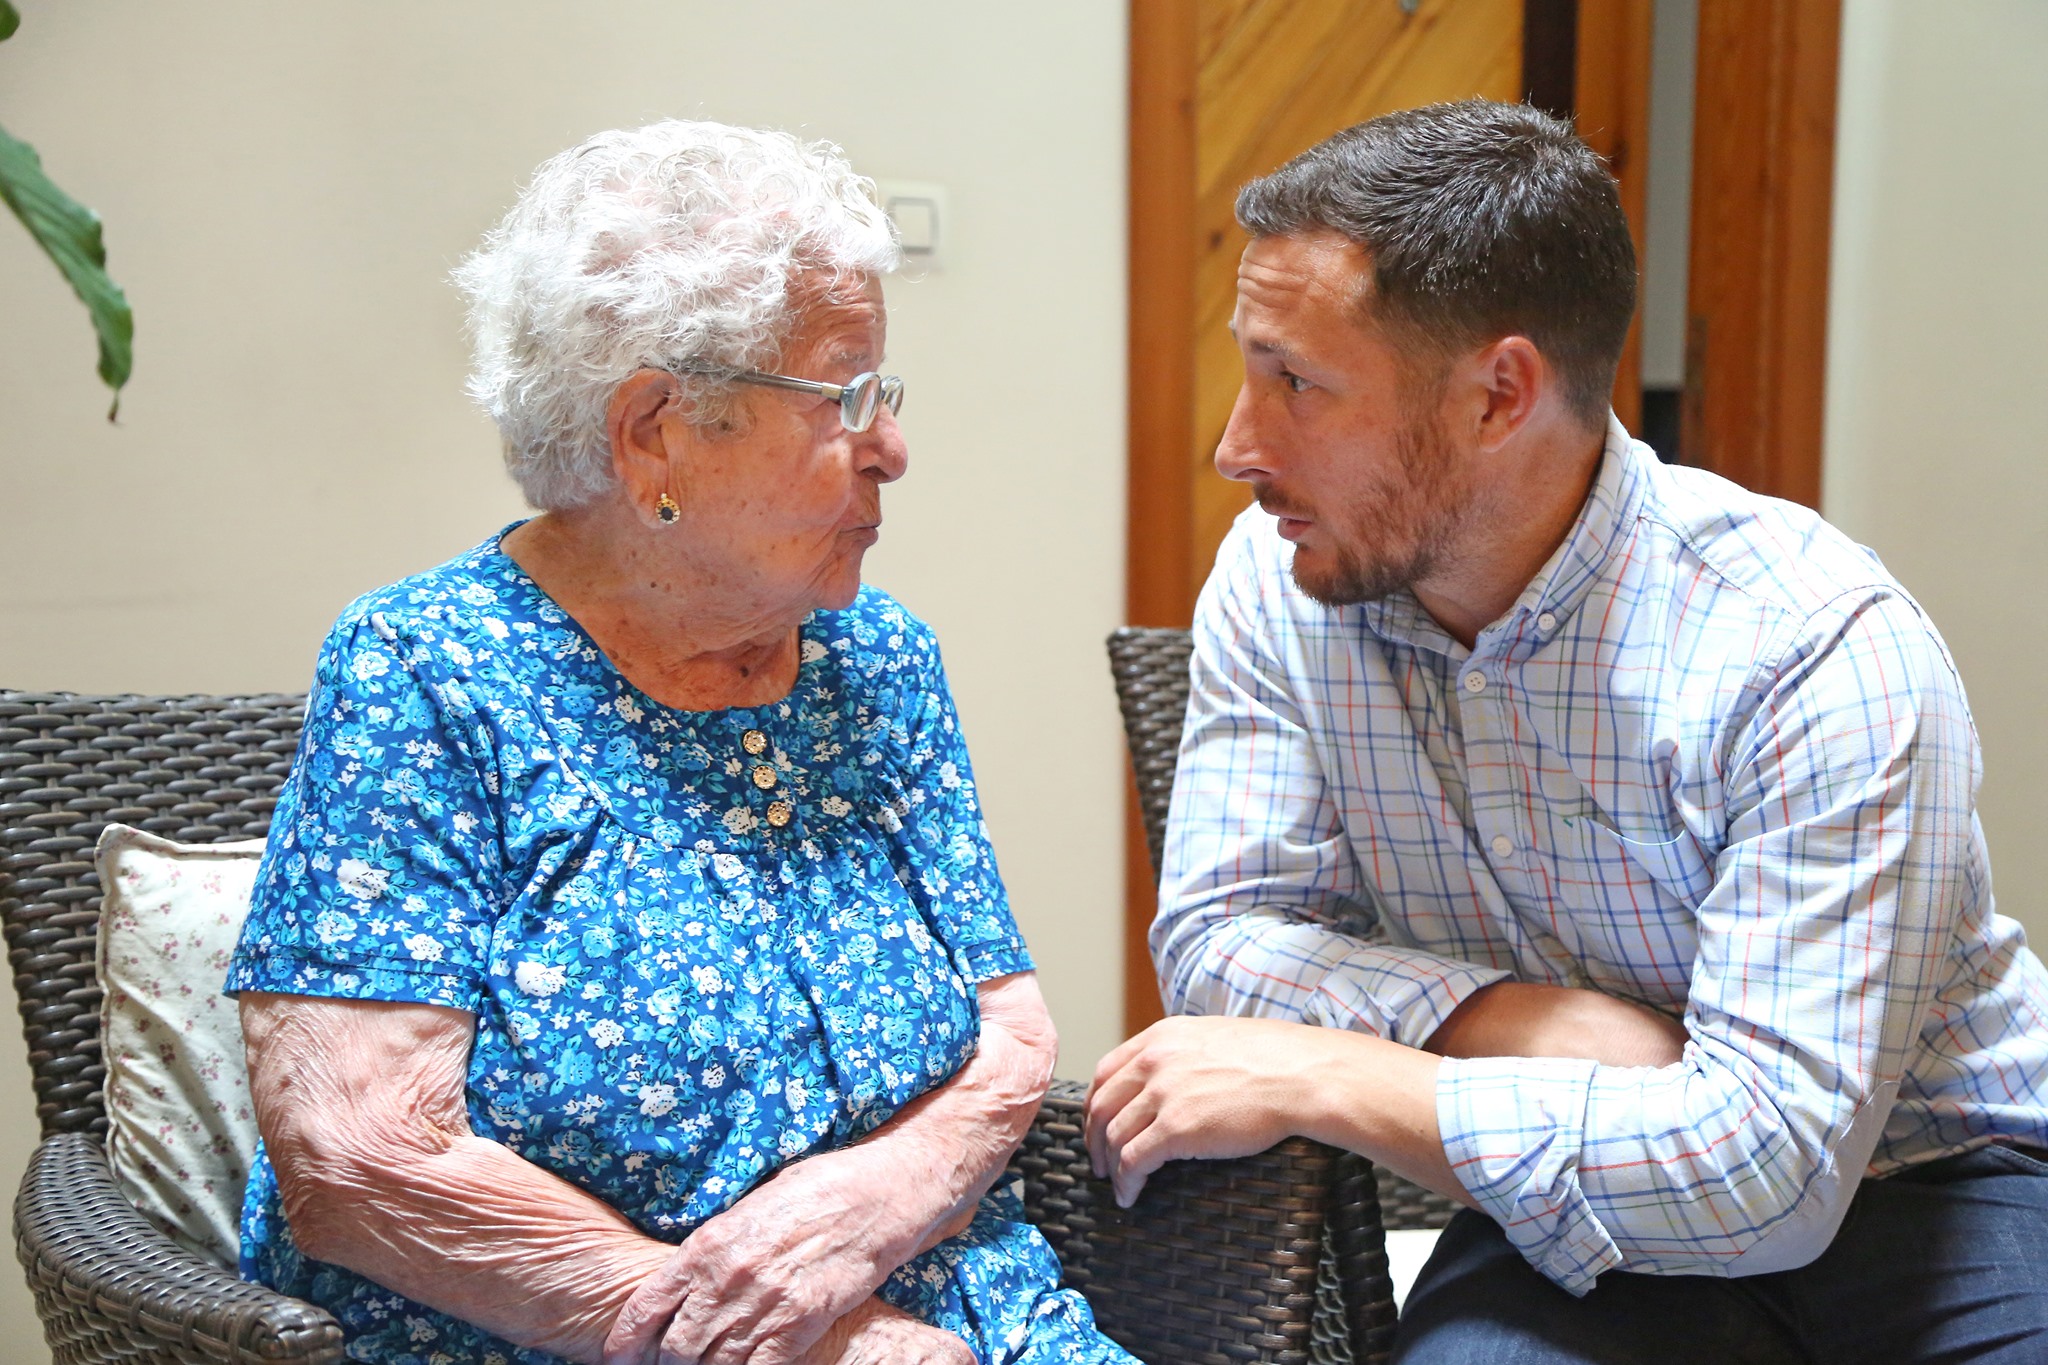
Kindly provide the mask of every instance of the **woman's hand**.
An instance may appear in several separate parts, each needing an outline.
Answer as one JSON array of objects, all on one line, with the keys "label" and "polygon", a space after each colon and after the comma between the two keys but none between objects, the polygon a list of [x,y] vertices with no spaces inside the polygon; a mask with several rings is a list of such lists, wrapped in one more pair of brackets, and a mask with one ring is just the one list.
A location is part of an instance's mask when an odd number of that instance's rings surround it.
[{"label": "woman's hand", "polygon": [[851,1147],[814,1156],[782,1170],[696,1230],[661,1268],[638,1285],[605,1342],[606,1365],[790,1365],[864,1302],[897,1267],[965,1228],[1034,1116],[1050,1079],[1057,1041],[1032,974],[1015,974],[979,987],[983,1034],[976,1054],[954,1077],[914,1102],[865,1140]]},{"label": "woman's hand", "polygon": [[928,1325],[873,1297],[855,1309],[798,1361],[796,1365],[974,1365],[974,1355],[961,1337]]},{"label": "woman's hand", "polygon": [[[640,1285],[621,1312],[606,1343],[606,1365],[728,1365],[786,1365],[811,1359],[810,1348],[861,1306],[896,1267],[895,1249],[876,1233],[877,1213],[905,1195],[899,1177],[868,1148],[855,1148],[849,1161],[808,1160],[780,1171],[692,1233],[663,1266]],[[963,1217],[946,1235],[967,1225]]]}]

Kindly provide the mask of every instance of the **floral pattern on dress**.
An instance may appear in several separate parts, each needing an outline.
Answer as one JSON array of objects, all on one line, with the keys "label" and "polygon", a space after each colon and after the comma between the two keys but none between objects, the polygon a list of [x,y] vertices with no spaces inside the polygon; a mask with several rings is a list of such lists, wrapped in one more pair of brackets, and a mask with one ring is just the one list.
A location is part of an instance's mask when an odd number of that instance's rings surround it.
[{"label": "floral pattern on dress", "polygon": [[[477,1016],[465,1096],[473,1129],[607,1202],[649,1235],[675,1244],[786,1162],[856,1140],[966,1063],[979,1035],[976,983],[1031,967],[998,874],[936,644],[928,629],[878,590],[804,622],[796,686],[778,703],[708,712],[672,711],[626,683],[580,627],[499,549],[500,534],[465,556],[353,603],[323,645],[297,765],[282,794],[228,989],[439,1004]],[[982,1362],[1129,1362],[1101,1335],[1011,1192],[986,1198],[971,1228],[901,1268],[881,1292],[900,1307],[964,1337]],[[243,1208],[243,1275],[324,1306],[341,1321],[353,1359],[427,1364],[549,1360],[296,1251],[267,1156],[259,1151]]]}]

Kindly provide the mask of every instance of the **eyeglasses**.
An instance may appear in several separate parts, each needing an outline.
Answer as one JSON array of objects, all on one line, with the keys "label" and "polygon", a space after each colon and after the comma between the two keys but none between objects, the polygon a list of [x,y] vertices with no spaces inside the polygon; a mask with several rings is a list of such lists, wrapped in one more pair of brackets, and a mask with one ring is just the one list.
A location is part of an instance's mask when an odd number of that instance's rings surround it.
[{"label": "eyeglasses", "polygon": [[900,412],[905,382],[899,377],[866,372],[841,385],[764,372],[742,371],[733,376],[738,381],[812,394],[838,402],[843,427],[850,433],[863,433],[871,427],[881,407],[886,405],[892,414]]}]

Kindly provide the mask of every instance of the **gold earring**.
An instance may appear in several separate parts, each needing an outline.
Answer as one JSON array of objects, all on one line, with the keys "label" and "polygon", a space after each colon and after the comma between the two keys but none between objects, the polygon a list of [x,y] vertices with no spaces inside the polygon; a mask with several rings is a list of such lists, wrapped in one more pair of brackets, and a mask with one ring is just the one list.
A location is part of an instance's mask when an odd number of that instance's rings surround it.
[{"label": "gold earring", "polygon": [[678,522],[680,515],[680,508],[668,493],[664,492],[659,498],[656,508],[657,519],[665,526],[672,526]]}]

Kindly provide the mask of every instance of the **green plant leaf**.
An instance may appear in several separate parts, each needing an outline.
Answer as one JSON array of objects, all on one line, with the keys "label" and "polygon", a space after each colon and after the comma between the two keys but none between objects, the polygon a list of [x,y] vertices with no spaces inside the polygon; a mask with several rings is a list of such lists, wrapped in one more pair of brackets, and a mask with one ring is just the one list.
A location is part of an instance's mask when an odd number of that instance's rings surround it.
[{"label": "green plant leaf", "polygon": [[4,41],[18,29],[20,22],[19,13],[8,0],[0,0],[0,41]]},{"label": "green plant leaf", "polygon": [[105,254],[99,216],[64,194],[44,173],[37,153],[29,146],[0,129],[0,196],[60,270],[86,307],[99,338],[99,376],[115,393],[108,420],[118,413],[119,393],[132,371],[133,315],[125,296],[105,271]]}]

